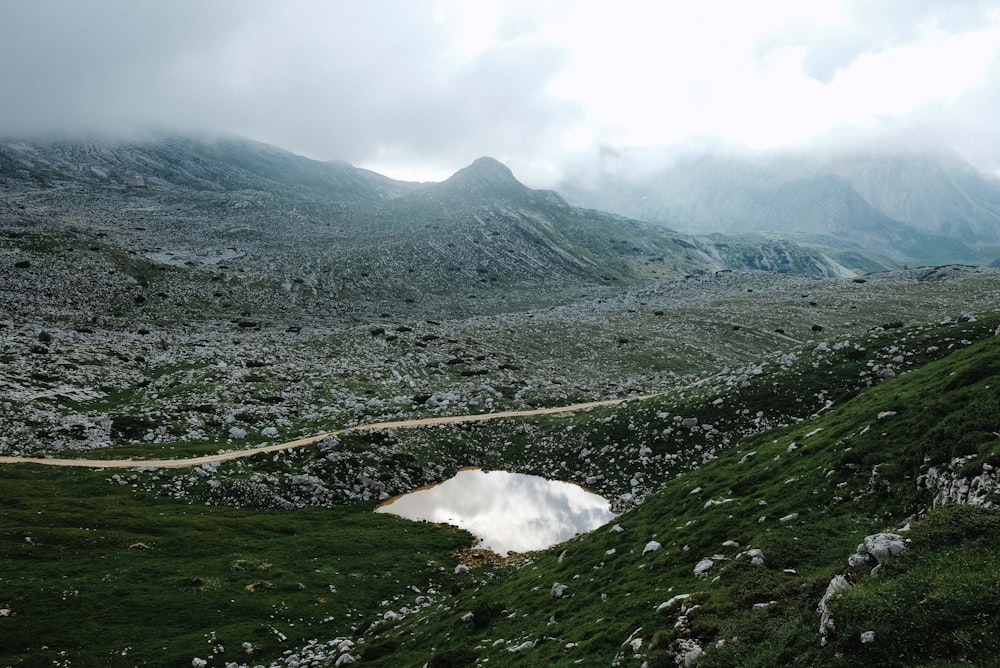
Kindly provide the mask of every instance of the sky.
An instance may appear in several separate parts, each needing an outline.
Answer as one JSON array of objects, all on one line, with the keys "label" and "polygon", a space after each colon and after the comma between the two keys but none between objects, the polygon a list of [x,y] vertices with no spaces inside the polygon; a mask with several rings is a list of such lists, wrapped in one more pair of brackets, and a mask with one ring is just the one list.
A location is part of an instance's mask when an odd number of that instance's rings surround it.
[{"label": "sky", "polygon": [[0,0],[0,137],[29,138],[87,134],[139,136],[152,131],[238,134],[317,159],[342,160],[405,180],[439,180],[484,154],[502,160],[527,184],[547,188],[578,167],[627,150],[651,155],[705,143],[768,151],[877,143],[954,149],[985,169],[1000,171],[1000,0],[615,0],[273,0]]}]

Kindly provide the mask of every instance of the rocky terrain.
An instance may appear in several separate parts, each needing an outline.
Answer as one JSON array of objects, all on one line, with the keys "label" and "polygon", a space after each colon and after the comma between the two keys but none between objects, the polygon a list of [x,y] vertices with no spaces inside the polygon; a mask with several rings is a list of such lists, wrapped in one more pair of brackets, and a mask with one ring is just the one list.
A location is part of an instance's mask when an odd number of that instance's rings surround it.
[{"label": "rocky terrain", "polygon": [[[71,469],[33,464],[1,464],[6,500],[0,510],[0,655],[6,665],[326,666],[331,665],[737,665],[971,662],[997,648],[989,626],[995,557],[996,375],[1000,271],[961,265],[901,269],[856,247],[803,245],[775,238],[684,235],[652,224],[570,206],[556,193],[527,189],[496,161],[484,158],[439,184],[401,183],[342,164],[311,161],[242,140],[168,140],[140,144],[0,144],[0,456],[141,460],[126,469]],[[622,513],[613,525],[546,551],[502,560],[477,550],[466,532],[369,512],[378,501],[448,477],[469,465],[574,481],[603,494]],[[375,422],[557,406],[602,399],[627,401],[577,412],[413,428],[350,429]],[[140,462],[253,448],[345,428],[315,445],[187,468],[161,469]],[[931,647],[924,640],[943,625],[956,630],[953,639]],[[924,610],[906,627],[890,605]]]},{"label": "rocky terrain", "polygon": [[566,290],[613,289],[721,269],[752,269],[837,277],[892,266],[891,262],[831,243],[814,247],[755,235],[730,238],[686,236],[660,226],[569,206],[556,192],[528,190],[502,165],[484,157],[438,185],[402,183],[345,164],[316,162],[244,140],[161,139],[144,143],[0,144],[0,224],[7,234],[61,234],[89,248],[109,247],[151,271],[173,270],[188,283],[222,282],[209,292],[262,292],[272,301],[293,301],[313,317],[361,309],[378,314],[381,302],[422,303],[421,311],[448,310],[459,313],[508,311],[519,303],[562,303]]}]

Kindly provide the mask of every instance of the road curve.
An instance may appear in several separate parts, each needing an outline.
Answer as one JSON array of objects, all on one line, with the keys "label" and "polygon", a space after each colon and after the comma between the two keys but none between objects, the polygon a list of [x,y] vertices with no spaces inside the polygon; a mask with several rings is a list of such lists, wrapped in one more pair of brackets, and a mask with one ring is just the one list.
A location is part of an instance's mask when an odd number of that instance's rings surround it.
[{"label": "road curve", "polygon": [[190,458],[150,460],[146,459],[97,460],[93,459],[0,456],[0,464],[13,464],[30,463],[54,466],[94,468],[133,468],[139,466],[148,466],[160,468],[184,468],[248,457],[260,454],[292,449],[314,444],[326,438],[352,431],[370,431],[449,424],[479,422],[504,418],[527,417],[548,414],[567,413],[596,407],[616,405],[631,400],[642,400],[652,398],[655,394],[636,397],[595,401],[564,406],[523,410],[515,410],[471,415],[449,416],[371,423],[319,434],[283,443],[266,445],[248,449]]}]

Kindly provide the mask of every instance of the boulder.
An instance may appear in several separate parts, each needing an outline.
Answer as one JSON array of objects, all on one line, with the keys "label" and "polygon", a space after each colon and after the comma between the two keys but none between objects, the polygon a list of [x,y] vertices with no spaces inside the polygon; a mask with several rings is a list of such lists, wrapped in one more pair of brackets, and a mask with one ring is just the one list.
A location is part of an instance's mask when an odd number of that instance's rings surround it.
[{"label": "boulder", "polygon": [[895,556],[906,548],[906,539],[897,534],[889,533],[881,533],[867,536],[866,536],[863,543],[859,545],[858,552],[861,553],[862,548],[880,563],[882,563]]}]

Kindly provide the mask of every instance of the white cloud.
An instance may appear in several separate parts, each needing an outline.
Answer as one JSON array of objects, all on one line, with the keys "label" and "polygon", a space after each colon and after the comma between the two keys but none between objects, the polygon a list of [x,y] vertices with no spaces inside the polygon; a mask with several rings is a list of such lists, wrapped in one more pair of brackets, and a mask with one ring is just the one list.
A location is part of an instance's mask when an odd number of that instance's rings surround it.
[{"label": "white cloud", "polygon": [[958,147],[985,163],[1000,164],[1000,152],[975,137],[997,138],[994,119],[1000,80],[1000,11],[993,2],[913,0],[852,1],[734,0],[676,1],[519,0],[473,3],[458,0],[284,1],[232,0],[137,3],[126,0],[34,0],[30,3],[0,0],[0,134],[93,130],[109,132],[146,127],[211,130],[242,134],[319,158],[339,158],[401,176],[436,179],[486,153],[507,161],[525,179],[553,183],[564,162],[605,146],[656,147],[708,136],[763,149],[826,139],[835,133],[920,136]]}]

